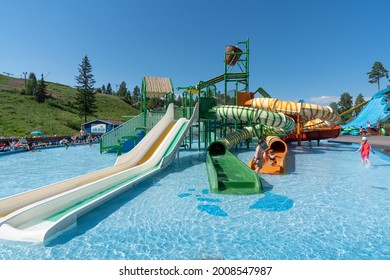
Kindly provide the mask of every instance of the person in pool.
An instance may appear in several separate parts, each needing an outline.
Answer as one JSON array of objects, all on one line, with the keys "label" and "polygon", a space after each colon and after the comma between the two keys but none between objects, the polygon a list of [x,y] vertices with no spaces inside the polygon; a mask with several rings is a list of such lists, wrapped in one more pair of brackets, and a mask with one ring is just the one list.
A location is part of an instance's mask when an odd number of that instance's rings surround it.
[{"label": "person in pool", "polygon": [[276,161],[277,156],[275,154],[273,149],[270,149],[268,153],[268,165],[273,166],[277,164],[277,159]]},{"label": "person in pool", "polygon": [[371,163],[369,159],[370,150],[371,151],[375,154],[367,140],[367,137],[362,137],[362,142],[358,150],[356,151],[361,153],[361,157],[362,165],[366,164],[364,163],[366,162],[369,166]]},{"label": "person in pool", "polygon": [[261,139],[259,139],[257,147],[256,147],[254,159],[254,164],[257,165],[255,172],[258,173],[260,172],[261,164],[261,158],[263,151],[262,144],[263,146],[264,141]]}]

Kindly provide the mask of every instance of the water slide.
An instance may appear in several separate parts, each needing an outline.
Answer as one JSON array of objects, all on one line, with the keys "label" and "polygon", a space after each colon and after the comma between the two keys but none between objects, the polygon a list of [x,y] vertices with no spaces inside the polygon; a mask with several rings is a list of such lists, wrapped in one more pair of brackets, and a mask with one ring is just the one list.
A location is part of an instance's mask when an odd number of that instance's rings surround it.
[{"label": "water slide", "polygon": [[0,199],[0,238],[4,239],[31,242],[42,242],[52,239],[68,228],[77,224],[77,218],[90,211],[99,205],[111,199],[129,188],[162,170],[170,163],[193,122],[198,116],[198,106],[195,107],[194,113],[190,120],[184,118],[174,121],[174,104],[170,104],[165,115],[142,140],[134,149],[118,158],[114,166],[81,176],[27,192],[6,198]]},{"label": "water slide", "polygon": [[241,143],[247,139],[251,139],[255,134],[252,127],[244,127],[243,129],[232,132],[224,138],[221,138],[209,145],[207,156],[206,165],[210,188],[210,191],[214,193],[233,194],[254,194],[259,193],[263,190],[259,176],[250,169],[240,160],[235,156],[229,152],[230,148]]},{"label": "water slide", "polygon": [[[265,141],[268,147],[265,149],[261,158],[262,168],[261,166],[260,173],[263,174],[275,174],[279,175],[285,173],[286,168],[285,167],[286,164],[285,159],[288,149],[286,143],[277,136],[267,136]],[[268,154],[271,149],[273,150],[276,158],[276,162],[270,162]],[[252,170],[256,170],[258,167],[254,162],[253,158],[249,161],[248,165]]]},{"label": "water slide", "polygon": [[[245,140],[255,136],[255,130],[251,127],[246,127],[241,130],[236,131],[210,144],[208,151],[206,163],[211,192],[229,194],[252,194],[261,192],[262,188],[258,175],[240,160],[228,151],[232,147],[241,143]],[[239,106],[233,106],[225,105],[216,107],[216,114],[218,119],[229,119],[245,121],[277,128],[283,130],[290,131],[295,128],[295,123],[293,119],[281,113],[276,113],[263,110]]]},{"label": "water slide", "polygon": [[336,125],[341,121],[339,114],[330,107],[307,103],[297,102],[282,101],[275,98],[254,98],[245,102],[245,106],[249,106],[255,108],[259,108],[265,110],[269,110],[273,112],[281,112],[287,115],[311,119],[301,127],[301,133],[299,138],[297,133],[283,137],[283,140],[289,142],[303,140],[303,141],[308,140],[308,141],[315,140],[319,141],[321,139],[336,138],[340,133],[341,127]]},{"label": "water slide", "polygon": [[287,115],[297,115],[308,118],[319,119],[330,122],[335,124],[339,123],[341,119],[338,113],[334,111],[331,107],[327,106],[323,106],[314,104],[297,102],[282,101],[275,98],[256,98],[247,101],[245,105],[254,108],[256,108],[273,112],[279,112],[283,113]]},{"label": "water slide", "polygon": [[370,121],[372,128],[376,126],[378,119],[382,122],[387,121],[390,117],[390,113],[389,109],[390,105],[390,87],[376,93],[360,112],[351,122],[342,125],[343,128],[346,129],[350,127],[354,127],[359,130],[360,126],[365,128],[367,125],[367,121]]}]

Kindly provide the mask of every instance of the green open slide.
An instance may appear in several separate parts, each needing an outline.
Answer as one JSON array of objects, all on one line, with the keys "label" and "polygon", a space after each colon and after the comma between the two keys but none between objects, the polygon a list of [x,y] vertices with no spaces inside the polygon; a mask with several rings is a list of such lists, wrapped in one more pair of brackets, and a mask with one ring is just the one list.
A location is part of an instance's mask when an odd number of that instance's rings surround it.
[{"label": "green open slide", "polygon": [[208,151],[207,156],[207,169],[210,187],[211,192],[215,193],[232,194],[254,194],[262,192],[262,185],[259,176],[239,159],[228,151],[224,153],[226,154],[213,156]]},{"label": "green open slide", "polygon": [[228,151],[233,146],[243,142],[245,139],[249,139],[253,137],[255,133],[252,127],[246,127],[244,128],[233,132],[229,135],[214,142],[209,146],[206,163],[209,182],[211,192],[216,193],[245,195],[246,194],[255,194],[260,193],[263,191],[260,178],[257,174],[238,158]]}]

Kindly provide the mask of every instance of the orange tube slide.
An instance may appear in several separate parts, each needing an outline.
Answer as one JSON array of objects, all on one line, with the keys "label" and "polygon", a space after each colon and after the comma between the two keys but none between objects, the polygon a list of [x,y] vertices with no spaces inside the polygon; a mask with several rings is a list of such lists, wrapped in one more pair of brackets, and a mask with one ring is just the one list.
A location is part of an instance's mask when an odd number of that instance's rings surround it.
[{"label": "orange tube slide", "polygon": [[[285,174],[285,159],[288,149],[286,143],[276,136],[268,136],[266,139],[267,147],[263,153],[261,159],[262,165],[260,171],[261,174]],[[253,158],[249,161],[248,166],[253,170],[257,170],[258,166],[254,163]],[[269,150],[273,150],[276,157],[276,161],[274,162],[269,160]]]}]

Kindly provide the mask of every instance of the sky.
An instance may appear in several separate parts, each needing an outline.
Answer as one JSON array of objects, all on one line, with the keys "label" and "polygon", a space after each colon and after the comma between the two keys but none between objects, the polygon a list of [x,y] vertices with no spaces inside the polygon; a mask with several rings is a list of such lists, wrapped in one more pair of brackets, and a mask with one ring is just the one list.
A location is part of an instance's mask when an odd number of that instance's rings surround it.
[{"label": "sky", "polygon": [[[42,73],[46,81],[76,86],[75,76],[83,58],[86,54],[91,62],[96,88],[111,83],[114,91],[123,80],[131,92],[135,86],[141,87],[143,76],[169,77],[175,87],[191,86],[224,73],[224,47],[249,39],[250,67],[249,90],[254,91],[259,87],[264,88],[272,97],[288,101],[304,100],[308,103],[327,105],[333,101],[339,101],[341,93],[347,92],[354,97],[361,93],[367,99],[377,92],[377,85],[369,83],[367,74],[376,60],[381,62],[386,69],[390,70],[390,24],[389,19],[390,1],[386,0],[240,0],[199,0],[195,1],[179,0],[108,0],[71,0],[63,1],[41,0],[20,0],[16,1],[5,1],[1,4],[0,61],[0,74],[9,73],[18,78],[23,77],[23,72],[34,72],[39,79]],[[384,77],[381,81],[381,89],[390,83]],[[216,86],[223,92],[225,86],[221,83]]]}]

